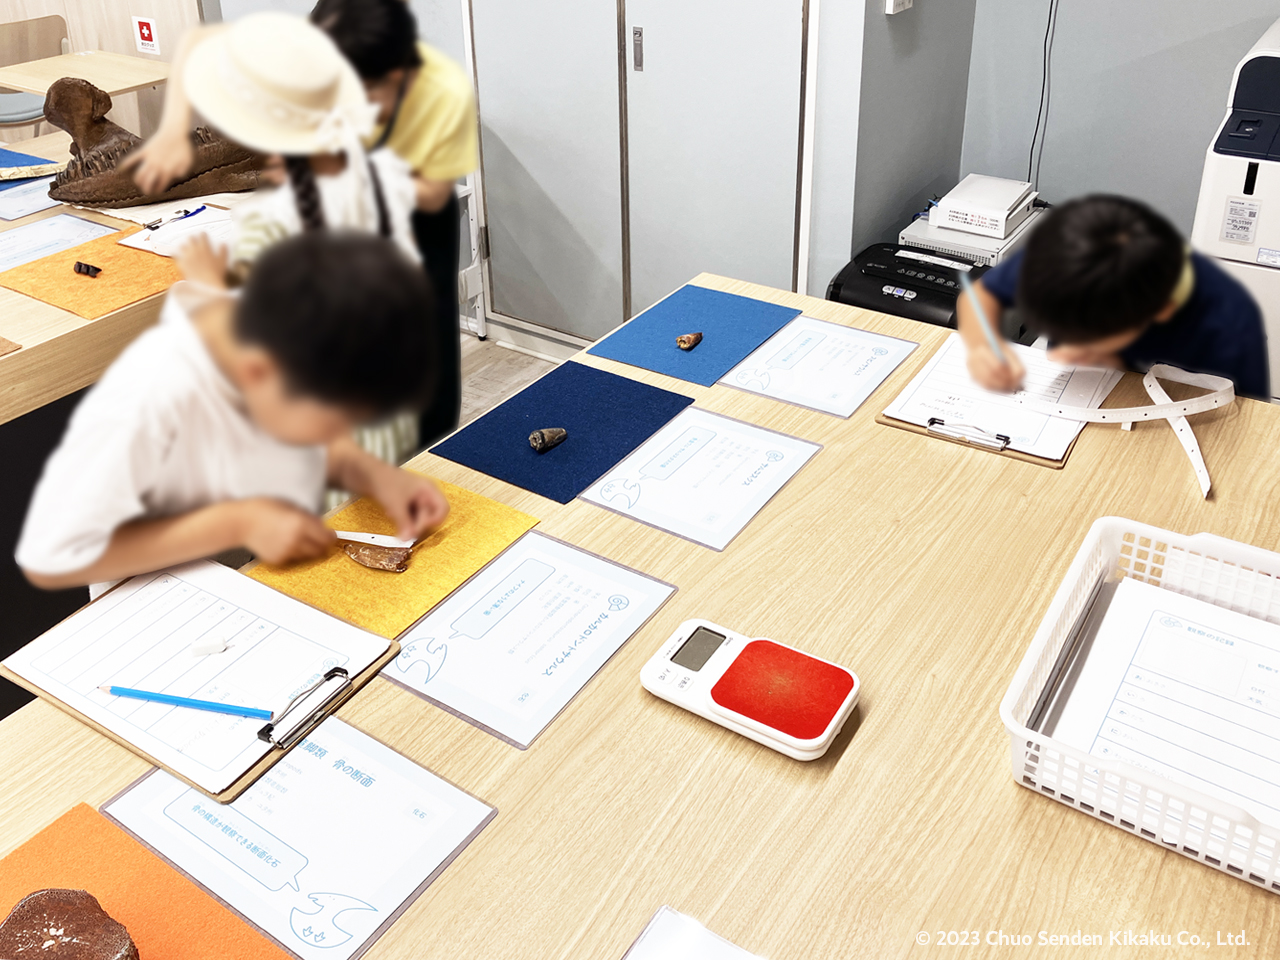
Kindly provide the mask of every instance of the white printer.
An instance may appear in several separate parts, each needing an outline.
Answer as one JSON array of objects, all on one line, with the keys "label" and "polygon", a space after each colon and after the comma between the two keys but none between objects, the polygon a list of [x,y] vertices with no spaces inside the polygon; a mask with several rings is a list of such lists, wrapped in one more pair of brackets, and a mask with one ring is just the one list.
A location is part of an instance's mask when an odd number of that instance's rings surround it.
[{"label": "white printer", "polygon": [[1236,67],[1230,88],[1227,113],[1207,151],[1191,238],[1193,248],[1216,259],[1220,266],[1244,284],[1259,304],[1266,324],[1273,394],[1280,390],[1280,20],[1272,25]]}]

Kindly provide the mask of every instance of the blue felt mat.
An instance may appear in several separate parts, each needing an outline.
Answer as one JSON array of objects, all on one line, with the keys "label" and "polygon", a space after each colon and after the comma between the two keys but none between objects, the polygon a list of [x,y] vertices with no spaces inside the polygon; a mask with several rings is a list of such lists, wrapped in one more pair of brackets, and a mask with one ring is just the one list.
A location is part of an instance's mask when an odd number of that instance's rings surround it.
[{"label": "blue felt mat", "polygon": [[[566,362],[449,438],[431,448],[431,452],[561,503],[568,503],[691,403],[693,399],[574,362]],[[533,430],[558,426],[567,429],[567,440],[541,455],[531,448],[527,439]]]},{"label": "blue felt mat", "polygon": [[0,167],[11,167],[49,164],[50,160],[37,157],[0,147]]},{"label": "blue felt mat", "polygon": [[[590,354],[615,360],[706,386],[712,385],[787,323],[800,314],[801,310],[691,285],[687,285],[653,306],[588,350]],[[675,344],[678,335],[703,332],[703,341],[690,351],[683,351]]]}]

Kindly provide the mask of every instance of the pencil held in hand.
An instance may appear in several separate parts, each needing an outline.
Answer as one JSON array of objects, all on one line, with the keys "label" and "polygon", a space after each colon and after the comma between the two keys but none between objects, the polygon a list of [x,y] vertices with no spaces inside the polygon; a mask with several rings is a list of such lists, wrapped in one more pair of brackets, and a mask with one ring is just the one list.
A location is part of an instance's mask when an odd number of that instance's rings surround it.
[{"label": "pencil held in hand", "polygon": [[984,309],[975,292],[967,272],[963,270],[959,271],[961,283],[964,293],[968,298],[983,331],[990,349],[1000,363],[1007,366],[1008,362]]}]

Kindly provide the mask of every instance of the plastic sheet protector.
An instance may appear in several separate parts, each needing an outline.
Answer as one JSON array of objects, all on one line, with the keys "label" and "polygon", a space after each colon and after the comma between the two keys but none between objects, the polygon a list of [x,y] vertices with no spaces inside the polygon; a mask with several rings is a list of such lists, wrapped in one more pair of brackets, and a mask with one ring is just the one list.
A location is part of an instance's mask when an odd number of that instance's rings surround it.
[{"label": "plastic sheet protector", "polygon": [[849,417],[919,344],[804,316],[793,320],[720,380],[722,384],[845,418]]},{"label": "plastic sheet protector", "polygon": [[302,960],[348,960],[362,955],[497,813],[494,809],[351,726],[331,716],[290,754],[230,805],[218,805],[162,771],[153,772],[105,806],[103,811]]},{"label": "plastic sheet protector", "polygon": [[1059,740],[1104,760],[1120,760],[1249,810],[1256,818],[1280,827],[1280,626],[1127,578],[1120,582],[1055,725],[1044,731]]},{"label": "plastic sheet protector", "polygon": [[401,653],[382,675],[519,747],[527,748],[612,656],[675,593],[675,587],[552,538],[531,531],[405,634]]},{"label": "plastic sheet protector", "polygon": [[624,956],[624,960],[761,960],[757,956],[716,935],[692,917],[682,914],[668,906],[663,906],[656,912],[641,935]]},{"label": "plastic sheet protector", "polygon": [[1009,449],[1051,460],[1062,460],[1085,424],[1019,405],[1018,397],[1075,407],[1098,408],[1121,378],[1121,371],[1066,366],[1048,361],[1044,351],[1014,343],[1005,348],[1014,350],[1027,368],[1023,388],[1012,395],[989,391],[978,385],[967,372],[965,347],[958,333],[952,333],[925,367],[884,411],[885,416],[926,428],[934,419],[946,428],[977,431],[993,439],[1007,437]]},{"label": "plastic sheet protector", "polygon": [[695,407],[682,413],[587,490],[582,499],[711,548],[721,551],[820,449],[822,445],[769,430]]},{"label": "plastic sheet protector", "polygon": [[[802,311],[798,309],[688,284],[640,314],[589,349],[589,354],[618,361],[705,386],[711,386]],[[690,351],[677,347],[676,337],[693,332],[703,333],[703,340]]]},{"label": "plastic sheet protector", "polygon": [[[319,681],[332,667],[345,667],[353,678],[388,650],[388,641],[307,607],[216,563],[201,561],[130,579],[5,659],[5,667],[211,793],[222,792],[274,747],[257,737],[264,721],[113,696],[98,689],[105,684],[280,712],[298,692]],[[222,653],[195,657],[192,646],[216,638],[230,644]]]}]

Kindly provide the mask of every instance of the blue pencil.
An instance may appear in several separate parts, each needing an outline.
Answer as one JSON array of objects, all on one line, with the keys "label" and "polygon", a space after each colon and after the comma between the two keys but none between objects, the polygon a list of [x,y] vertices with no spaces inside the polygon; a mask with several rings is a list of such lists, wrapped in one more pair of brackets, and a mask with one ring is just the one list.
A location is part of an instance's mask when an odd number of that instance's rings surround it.
[{"label": "blue pencil", "polygon": [[140,700],[225,714],[266,720],[270,721],[273,716],[272,712],[267,710],[224,703],[195,699],[104,684],[99,689],[111,695]]},{"label": "blue pencil", "polygon": [[969,298],[991,349],[1002,365],[1007,365],[1006,359],[984,310],[976,295],[966,271],[959,271],[962,288]]}]

